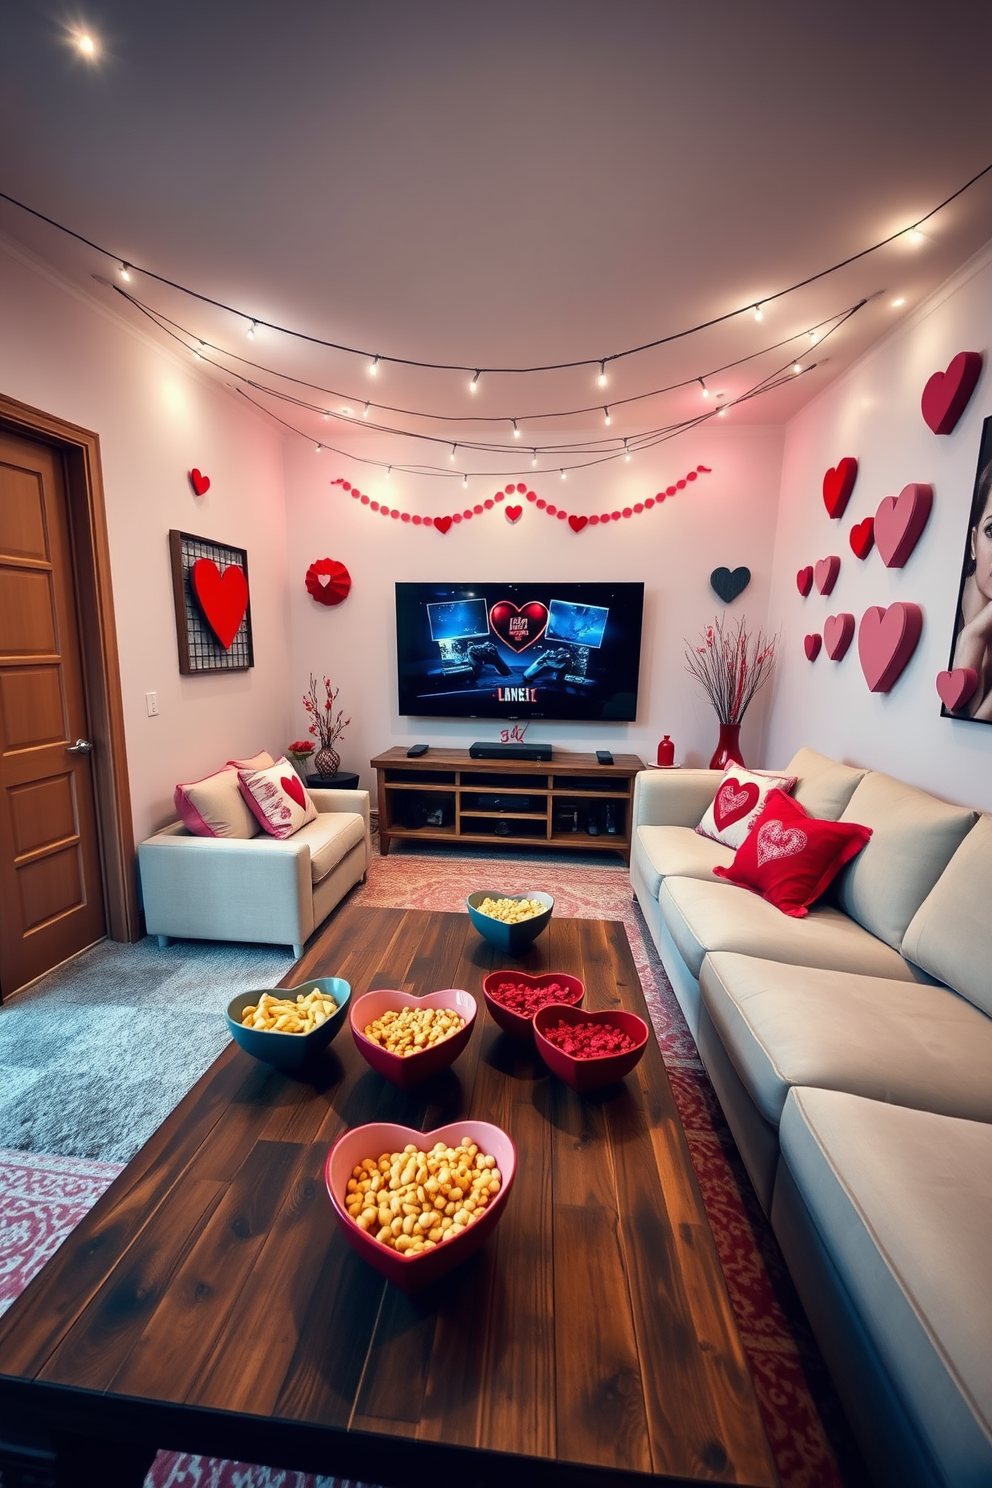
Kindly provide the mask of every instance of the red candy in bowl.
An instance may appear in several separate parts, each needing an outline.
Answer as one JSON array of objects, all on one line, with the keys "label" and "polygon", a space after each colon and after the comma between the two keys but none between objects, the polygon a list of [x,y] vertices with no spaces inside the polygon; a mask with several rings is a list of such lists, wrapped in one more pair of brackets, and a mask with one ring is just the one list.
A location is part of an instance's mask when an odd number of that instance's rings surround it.
[{"label": "red candy in bowl", "polygon": [[522,973],[512,969],[491,972],[483,981],[483,993],[488,1010],[496,1023],[506,1032],[520,1041],[532,1041],[534,1016],[539,1009],[551,1003],[574,1006],[581,1002],[585,991],[583,982],[577,977],[562,972],[551,972],[539,975]]},{"label": "red candy in bowl", "polygon": [[636,1014],[622,1010],[587,1011],[576,1007],[550,1005],[540,1009],[533,1019],[535,1043],[542,1058],[552,1072],[579,1094],[590,1093],[620,1080],[634,1068],[641,1058],[647,1045],[648,1025]]},{"label": "red candy in bowl", "polygon": [[[465,1048],[471,1036],[477,1011],[477,1002],[467,991],[452,988],[433,992],[422,997],[394,990],[372,990],[351,1002],[350,1021],[356,1046],[372,1068],[406,1091],[448,1068]],[[418,1010],[426,1009],[451,1010],[464,1020],[463,1026],[429,1047],[404,1055],[392,1052],[366,1035],[364,1030],[388,1014],[398,1014],[410,1008]]]},{"label": "red candy in bowl", "polygon": [[[479,1249],[498,1223],[515,1176],[516,1156],[511,1138],[499,1128],[484,1121],[463,1120],[427,1133],[392,1123],[367,1124],[345,1132],[329,1151],[325,1166],[325,1181],[337,1219],[346,1240],[362,1258],[405,1292],[415,1292],[444,1276]],[[454,1232],[454,1221],[447,1232],[452,1236],[415,1253],[403,1252],[377,1239],[375,1229],[365,1229],[348,1213],[349,1183],[356,1169],[368,1158],[375,1165],[381,1157],[395,1154],[402,1160],[412,1160],[406,1149],[412,1147],[417,1155],[413,1165],[433,1158],[438,1147],[457,1149],[465,1139],[476,1145],[479,1154],[496,1159],[491,1172],[499,1175],[499,1188],[476,1217]],[[443,1179],[443,1159],[440,1172]]]}]

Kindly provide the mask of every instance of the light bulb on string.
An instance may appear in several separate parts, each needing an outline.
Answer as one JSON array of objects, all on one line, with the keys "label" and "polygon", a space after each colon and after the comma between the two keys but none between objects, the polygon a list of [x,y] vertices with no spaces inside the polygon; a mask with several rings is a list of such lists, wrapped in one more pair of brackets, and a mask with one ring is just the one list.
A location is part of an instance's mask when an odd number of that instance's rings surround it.
[{"label": "light bulb on string", "polygon": [[792,370],[794,374],[799,375],[802,371],[801,363],[796,362],[793,366]]},{"label": "light bulb on string", "polygon": [[325,410],[322,416],[324,421],[328,421],[329,417],[329,412]]},{"label": "light bulb on string", "polygon": [[257,324],[256,320],[250,320],[246,335],[248,339],[253,340],[255,336],[255,332]]},{"label": "light bulb on string", "polygon": [[626,437],[624,440],[624,457],[626,462],[630,462],[632,457],[628,445],[628,441]]},{"label": "light bulb on string", "polygon": [[598,386],[603,387],[607,385],[607,376],[605,370],[605,360],[601,360],[599,364]]},{"label": "light bulb on string", "polygon": [[370,404],[367,400],[364,405],[362,417],[368,419]]},{"label": "light bulb on string", "polygon": [[811,329],[806,333],[811,344],[813,345],[817,344],[819,337],[816,331]]},{"label": "light bulb on string", "polygon": [[462,479],[462,488],[467,490],[468,486],[468,477],[467,473],[464,473]]},{"label": "light bulb on string", "polygon": [[531,460],[532,467],[536,467],[538,462],[538,457],[536,449],[532,450],[532,462]]},{"label": "light bulb on string", "polygon": [[906,230],[903,235],[912,246],[918,246],[924,242],[924,236],[917,225]]},{"label": "light bulb on string", "polygon": [[610,412],[608,406],[604,406],[604,422],[608,427],[611,423],[611,417]]},{"label": "light bulb on string", "polygon": [[391,479],[391,472],[392,468],[389,464],[386,471],[386,479]]},{"label": "light bulb on string", "polygon": [[122,261],[118,270],[120,278],[126,282],[130,282],[131,278],[131,272],[130,265]]},{"label": "light bulb on string", "polygon": [[373,358],[369,365],[368,370],[369,375],[373,377],[377,376],[378,366],[380,358],[377,353]]},{"label": "light bulb on string", "polygon": [[481,375],[481,370],[476,370],[473,377],[470,382],[469,387],[470,392],[475,393],[478,391],[478,386]]},{"label": "light bulb on string", "polygon": [[718,416],[725,417],[727,413],[727,406],[723,404],[718,410]]},{"label": "light bulb on string", "polygon": [[457,448],[457,444],[453,444],[449,456],[449,461],[453,462],[456,457]]},{"label": "light bulb on string", "polygon": [[315,453],[319,455],[323,448],[322,444],[318,442],[315,446]]},{"label": "light bulb on string", "polygon": [[564,468],[560,468],[560,476],[563,481],[566,479],[566,472]]},{"label": "light bulb on string", "polygon": [[700,377],[698,379],[701,389],[702,396],[705,400],[710,397],[710,392],[705,383],[704,378]]},{"label": "light bulb on string", "polygon": [[755,321],[761,323],[764,318],[763,310],[760,304],[754,304],[753,311]]},{"label": "light bulb on string", "polygon": [[517,421],[514,417],[511,421],[513,429],[513,438],[518,439],[522,436],[518,426]]}]

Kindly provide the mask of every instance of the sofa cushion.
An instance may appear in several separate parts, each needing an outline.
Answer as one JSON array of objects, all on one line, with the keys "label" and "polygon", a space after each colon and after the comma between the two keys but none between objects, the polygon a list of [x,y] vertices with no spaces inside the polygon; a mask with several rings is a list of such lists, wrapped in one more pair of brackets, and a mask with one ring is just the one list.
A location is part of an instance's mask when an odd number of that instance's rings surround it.
[{"label": "sofa cushion", "polygon": [[317,809],[297,772],[285,757],[281,757],[273,766],[259,770],[242,770],[237,773],[242,795],[264,831],[279,839],[284,839],[294,834],[304,825],[316,817]]},{"label": "sofa cushion", "polygon": [[948,804],[880,772],[871,772],[858,784],[839,820],[861,823],[872,828],[873,836],[861,854],[851,863],[837,881],[837,901],[858,923],[898,950],[909,923],[978,817],[977,811]]},{"label": "sofa cushion", "polygon": [[239,770],[259,770],[271,767],[275,762],[268,752],[263,750],[251,757],[243,759],[233,759],[227,761],[227,766]]},{"label": "sofa cushion", "polygon": [[831,1091],[794,1088],[786,1101],[780,1131],[783,1155],[819,1233],[900,1398],[941,1468],[940,1482],[963,1484],[992,1483],[992,1372],[989,1368],[989,1339],[992,1335],[992,1288],[989,1284],[989,1237],[992,1232],[992,1127]]},{"label": "sofa cushion", "polygon": [[698,833],[735,850],[739,849],[762,811],[770,792],[776,787],[788,793],[796,783],[794,776],[750,771],[731,763],[726,769],[712,801],[707,807],[696,829]]},{"label": "sofa cushion", "polygon": [[992,916],[989,912],[989,892],[992,881],[992,817],[982,816],[966,837],[910,923],[903,940],[903,953],[992,1017]]},{"label": "sofa cushion", "polygon": [[694,976],[698,978],[703,958],[709,951],[728,950],[799,966],[815,966],[904,980],[913,980],[913,970],[899,954],[832,905],[818,904],[802,920],[783,915],[778,909],[749,891],[711,881],[675,877],[663,880],[659,894],[660,913],[679,951]]},{"label": "sofa cushion", "polygon": [[637,828],[636,835],[642,850],[642,869],[651,893],[656,896],[662,879],[670,875],[701,878],[714,882],[713,870],[716,865],[728,866],[733,862],[734,850],[699,835],[692,827],[672,826],[642,826]]},{"label": "sofa cushion", "polygon": [[354,813],[334,812],[326,813],[319,814],[293,835],[293,842],[307,843],[310,849],[311,871],[311,881],[314,886],[323,880],[351,849],[363,841],[365,836],[365,824],[362,816]]},{"label": "sofa cushion", "polygon": [[259,824],[240,794],[238,774],[235,769],[227,767],[197,781],[178,784],[174,792],[175,810],[186,827],[193,835],[236,839],[250,839],[259,833]]},{"label": "sofa cushion", "polygon": [[793,795],[811,815],[827,820],[837,820],[848,803],[856,787],[867,772],[861,768],[849,766],[828,758],[809,748],[803,746],[786,766],[786,773],[798,777]]},{"label": "sofa cushion", "polygon": [[729,868],[716,867],[715,874],[756,893],[790,917],[805,918],[809,905],[820,897],[842,867],[862,849],[872,832],[859,824],[827,821],[812,817],[782,790],[773,789]]},{"label": "sofa cushion", "polygon": [[713,953],[704,960],[699,978],[702,999],[726,1049],[751,1098],[767,1121],[777,1126],[789,1088],[800,1085],[826,1088],[968,1119],[992,1122],[992,1021],[948,988],[815,968],[801,968],[732,953]]}]

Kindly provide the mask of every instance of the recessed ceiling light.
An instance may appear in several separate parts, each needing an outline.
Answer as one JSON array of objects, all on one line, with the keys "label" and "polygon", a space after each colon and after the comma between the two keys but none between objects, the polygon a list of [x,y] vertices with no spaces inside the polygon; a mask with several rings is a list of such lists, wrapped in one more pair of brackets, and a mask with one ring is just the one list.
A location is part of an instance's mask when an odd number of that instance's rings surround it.
[{"label": "recessed ceiling light", "polygon": [[88,32],[75,32],[72,38],[73,44],[79,53],[88,60],[93,60],[97,57],[99,50],[98,44],[94,37]]}]

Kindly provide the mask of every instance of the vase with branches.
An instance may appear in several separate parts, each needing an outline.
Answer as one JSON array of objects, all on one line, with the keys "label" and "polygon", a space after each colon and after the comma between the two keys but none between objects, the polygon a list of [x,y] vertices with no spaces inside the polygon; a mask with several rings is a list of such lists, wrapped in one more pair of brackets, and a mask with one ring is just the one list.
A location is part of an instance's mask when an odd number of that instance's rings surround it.
[{"label": "vase with branches", "polygon": [[710,762],[710,768],[724,768],[728,762],[744,763],[739,744],[740,724],[749,705],[758,691],[768,680],[774,668],[777,637],[768,635],[763,629],[749,630],[745,616],[729,623],[719,617],[704,629],[696,643],[686,642],[685,656],[686,670],[701,684],[716,712],[720,725],[720,736],[716,752]]},{"label": "vase with branches", "polygon": [[310,720],[307,732],[317,740],[318,745],[314,758],[316,773],[322,776],[333,776],[339,772],[340,756],[334,746],[351,722],[351,718],[343,719],[343,709],[334,710],[340,689],[333,687],[329,678],[323,677],[323,696],[319,691],[316,677],[310,673],[308,693],[303,696],[303,703]]}]

